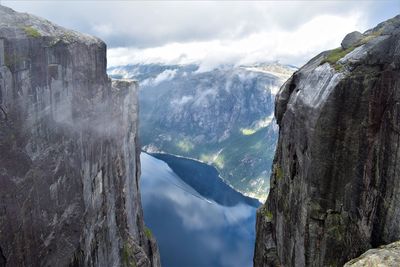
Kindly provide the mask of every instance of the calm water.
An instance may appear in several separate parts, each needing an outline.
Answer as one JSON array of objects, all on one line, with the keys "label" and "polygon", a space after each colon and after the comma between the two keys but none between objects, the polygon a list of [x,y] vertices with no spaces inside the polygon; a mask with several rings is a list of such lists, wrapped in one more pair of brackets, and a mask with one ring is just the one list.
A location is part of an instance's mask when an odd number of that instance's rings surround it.
[{"label": "calm water", "polygon": [[[238,267],[252,266],[252,261],[255,238],[255,213],[258,202],[243,196],[227,186],[219,184],[220,180],[217,173],[212,174],[211,167],[191,160],[187,161],[182,165],[182,159],[171,156],[164,159],[174,168],[175,172],[164,162],[142,152],[141,159],[142,165],[141,188],[145,222],[157,239],[160,249],[162,265],[166,267],[217,267],[221,266]],[[188,171],[191,168],[196,175],[190,175]],[[179,177],[176,173],[180,173],[184,178]],[[200,179],[204,179],[205,183],[201,183]]]}]

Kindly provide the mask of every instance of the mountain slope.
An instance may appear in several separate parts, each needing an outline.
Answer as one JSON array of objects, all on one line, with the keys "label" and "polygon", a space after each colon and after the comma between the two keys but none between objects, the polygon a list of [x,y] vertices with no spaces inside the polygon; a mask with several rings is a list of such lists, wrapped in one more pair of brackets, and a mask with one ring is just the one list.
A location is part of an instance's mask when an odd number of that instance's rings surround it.
[{"label": "mountain slope", "polygon": [[226,181],[236,189],[249,195],[265,199],[268,191],[267,184],[277,137],[277,128],[272,117],[274,95],[279,87],[292,72],[293,68],[274,64],[250,67],[237,67],[225,66],[206,72],[198,72],[198,66],[194,65],[181,66],[149,64],[118,67],[109,69],[109,73],[115,77],[134,77],[138,79],[141,85],[140,100],[141,110],[140,118],[141,122],[140,129],[142,145],[147,152],[163,152],[197,159],[215,166]]},{"label": "mountain slope", "polygon": [[138,180],[140,172],[140,149],[137,138],[138,118],[137,83],[129,81],[111,81],[106,73],[106,45],[99,39],[68,30],[31,15],[18,13],[0,5],[0,266],[159,266],[159,257],[155,241],[145,235]]},{"label": "mountain slope", "polygon": [[293,75],[281,89],[276,99],[275,115],[280,128],[278,146],[275,155],[270,194],[264,207],[259,210],[257,221],[257,237],[254,261],[256,266],[340,266],[350,259],[359,255],[367,249],[392,242],[400,239],[400,175],[400,130],[400,15],[362,34],[353,33],[347,36],[342,43],[342,48],[324,52],[314,58]]}]

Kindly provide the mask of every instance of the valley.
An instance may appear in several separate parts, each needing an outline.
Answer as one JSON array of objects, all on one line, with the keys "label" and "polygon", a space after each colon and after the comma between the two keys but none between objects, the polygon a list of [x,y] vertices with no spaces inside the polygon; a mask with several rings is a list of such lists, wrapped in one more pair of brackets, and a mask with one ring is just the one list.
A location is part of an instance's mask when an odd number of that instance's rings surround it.
[{"label": "valley", "polygon": [[180,65],[146,64],[115,67],[108,69],[109,74],[115,78],[134,78],[138,80],[141,88],[139,93],[140,109],[140,136],[143,149],[150,153],[162,152],[195,159],[216,167],[224,181],[237,190],[247,195],[264,201],[268,193],[270,172],[277,139],[278,129],[273,117],[274,105],[274,97],[279,88],[295,69],[294,67],[281,65],[277,63],[267,63],[253,66],[224,66],[208,71],[201,71],[198,65]]},{"label": "valley", "polygon": [[[364,267],[369,266],[398,267],[400,260],[400,21],[400,3],[389,0],[360,5],[358,0],[341,3],[303,1],[300,6],[292,1],[280,1],[278,9],[275,1],[179,1],[173,4],[162,1],[98,1],[95,6],[92,1],[5,1],[19,12],[0,3],[0,267],[40,267],[44,266],[77,267],[298,267]],[[204,20],[204,14],[211,15],[219,20]]]}]

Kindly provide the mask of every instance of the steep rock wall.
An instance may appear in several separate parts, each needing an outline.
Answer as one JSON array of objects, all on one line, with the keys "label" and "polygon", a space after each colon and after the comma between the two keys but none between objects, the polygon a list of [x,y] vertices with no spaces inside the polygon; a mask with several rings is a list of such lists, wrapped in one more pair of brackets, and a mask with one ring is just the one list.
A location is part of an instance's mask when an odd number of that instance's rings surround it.
[{"label": "steep rock wall", "polygon": [[346,38],[346,49],[341,48],[322,53],[314,58],[292,76],[281,89],[277,97],[275,115],[280,128],[279,139],[274,162],[270,194],[266,203],[258,212],[256,249],[254,259],[255,266],[340,266],[370,248],[389,243],[400,239],[400,72],[400,15],[364,33],[360,38]]},{"label": "steep rock wall", "polygon": [[106,74],[106,45],[99,39],[67,30],[42,19],[26,14],[17,13],[10,9],[0,6],[0,266],[159,266],[159,257],[155,241],[145,233],[138,180],[140,175],[139,148],[137,137],[137,85],[130,81],[111,81]]}]

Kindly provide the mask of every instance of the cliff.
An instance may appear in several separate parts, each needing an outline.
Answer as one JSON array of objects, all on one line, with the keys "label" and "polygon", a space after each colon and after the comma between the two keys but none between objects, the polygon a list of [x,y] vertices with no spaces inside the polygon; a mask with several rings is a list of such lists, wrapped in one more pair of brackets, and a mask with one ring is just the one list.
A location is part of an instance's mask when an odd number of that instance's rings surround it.
[{"label": "cliff", "polygon": [[350,259],[358,256],[368,249],[392,242],[400,239],[400,50],[400,15],[362,34],[355,32],[350,34],[343,40],[341,48],[321,53],[310,61],[292,76],[279,91],[276,100],[275,115],[280,128],[278,145],[275,156],[269,197],[265,205],[258,211],[256,246],[254,258],[254,266],[341,266]]},{"label": "cliff", "polygon": [[130,81],[111,81],[106,74],[106,45],[99,39],[62,28],[42,19],[26,14],[17,13],[0,5],[0,266],[159,266],[159,258],[156,243],[145,231],[138,182],[140,173],[139,148],[137,137],[138,120],[137,85]]}]

